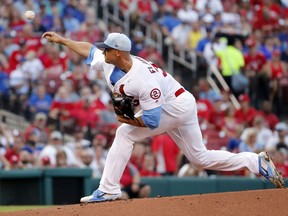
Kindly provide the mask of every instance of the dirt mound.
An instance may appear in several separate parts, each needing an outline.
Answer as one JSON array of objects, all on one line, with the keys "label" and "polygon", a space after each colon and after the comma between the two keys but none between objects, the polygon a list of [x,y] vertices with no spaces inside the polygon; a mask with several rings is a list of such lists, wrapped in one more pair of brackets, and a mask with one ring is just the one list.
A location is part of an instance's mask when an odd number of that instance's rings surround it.
[{"label": "dirt mound", "polygon": [[268,189],[266,190],[259,190],[236,192],[219,193],[199,195],[181,196],[154,198],[127,200],[123,200],[112,202],[98,203],[83,205],[69,205],[22,211],[10,213],[2,213],[3,216],[21,216],[25,215],[32,216],[37,216],[41,215],[46,216],[93,216],[97,215],[104,216],[187,216],[195,215],[198,216],[214,215],[212,216],[219,215],[223,216],[240,215],[262,215],[288,215],[288,209],[287,205],[288,195],[288,190],[284,189]]}]

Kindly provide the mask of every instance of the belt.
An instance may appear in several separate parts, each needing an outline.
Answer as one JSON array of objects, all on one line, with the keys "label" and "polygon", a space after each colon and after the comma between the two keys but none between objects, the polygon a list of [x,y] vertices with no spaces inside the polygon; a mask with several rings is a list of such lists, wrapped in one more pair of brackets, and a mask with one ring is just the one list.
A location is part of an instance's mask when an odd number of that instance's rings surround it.
[{"label": "belt", "polygon": [[177,97],[186,91],[185,90],[182,86],[181,88],[179,88],[175,93],[176,98]]}]

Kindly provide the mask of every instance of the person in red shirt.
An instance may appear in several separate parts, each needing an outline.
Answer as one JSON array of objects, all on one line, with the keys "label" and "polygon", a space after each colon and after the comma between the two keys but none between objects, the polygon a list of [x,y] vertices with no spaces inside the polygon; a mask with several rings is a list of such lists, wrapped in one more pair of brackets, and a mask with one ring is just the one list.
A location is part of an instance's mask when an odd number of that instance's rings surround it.
[{"label": "person in red shirt", "polygon": [[8,25],[9,29],[14,30],[18,32],[21,32],[23,28],[23,27],[26,23],[26,22],[21,16],[21,15],[20,11],[15,8],[13,4],[9,5],[7,5],[7,13],[9,14],[8,19]]},{"label": "person in red shirt", "polygon": [[19,48],[19,49],[12,52],[9,58],[9,73],[16,69],[18,65],[19,65],[21,60],[25,59],[25,57],[27,53],[28,50],[27,49],[26,40],[23,38],[22,38],[18,40]]},{"label": "person in red shirt", "polygon": [[261,105],[260,110],[259,109],[258,115],[262,116],[268,124],[270,129],[273,130],[274,130],[275,126],[279,121],[279,119],[272,111],[272,106],[271,102],[267,101],[263,101]]},{"label": "person in red shirt", "polygon": [[140,174],[143,178],[143,176],[148,177],[153,177],[162,176],[156,171],[155,160],[155,159],[153,155],[149,153],[146,153],[144,156],[143,161],[143,165],[140,171]]},{"label": "person in red shirt", "polygon": [[197,111],[198,119],[200,125],[204,125],[207,126],[209,120],[212,112],[214,108],[212,103],[207,99],[203,99],[199,98],[199,94],[200,90],[198,86],[197,86],[193,88],[193,94],[196,100]]},{"label": "person in red shirt", "polygon": [[20,153],[23,147],[24,147],[24,143],[22,139],[21,135],[14,135],[13,138],[13,145],[9,148],[7,150],[4,156],[8,161],[10,163],[10,167],[15,169],[20,167],[19,161],[20,155]]},{"label": "person in red shirt", "polygon": [[84,86],[88,86],[90,82],[89,78],[88,77],[87,73],[83,72],[86,71],[87,71],[83,64],[80,62],[78,62],[74,65],[72,73],[68,75],[67,79],[72,81],[73,85],[73,89],[77,92],[79,92]]},{"label": "person in red shirt", "polygon": [[286,62],[281,61],[280,56],[281,52],[277,49],[278,50],[273,50],[272,55],[272,59],[270,60],[264,65],[263,70],[263,74],[264,74],[269,77],[269,87],[270,85],[269,98],[269,99],[272,104],[277,97],[280,89],[280,82],[279,82],[286,74],[287,76],[287,67],[285,63]]},{"label": "person in red shirt", "polygon": [[141,170],[142,169],[144,165],[144,161],[145,153],[147,152],[145,146],[144,142],[135,142],[134,145],[132,153],[130,158],[130,162],[139,170]]},{"label": "person in red shirt", "polygon": [[47,90],[47,92],[53,96],[54,96],[57,90],[61,85],[62,84],[61,75],[66,71],[67,67],[67,54],[64,52],[60,52],[60,51],[58,46],[54,46],[48,43],[44,45],[44,49],[43,53],[39,56],[39,58],[44,66],[45,70],[46,78],[45,83]]},{"label": "person in red shirt", "polygon": [[273,157],[275,160],[275,167],[282,173],[283,177],[288,177],[288,150],[287,146],[283,143],[278,143],[276,146],[276,148]]},{"label": "person in red shirt", "polygon": [[151,189],[150,185],[145,184],[141,183],[141,177],[138,170],[137,169],[133,164],[129,163],[128,163],[124,170],[123,174],[120,180],[120,184],[122,188],[122,197],[123,199],[140,198],[144,198],[149,197],[150,193],[151,193]]},{"label": "person in red shirt", "polygon": [[249,52],[244,55],[245,64],[245,68],[244,66],[245,73],[249,78],[250,82],[249,83],[249,92],[251,98],[255,99],[259,97],[257,96],[258,92],[262,90],[263,86],[258,84],[258,80],[262,69],[266,62],[266,59],[263,53],[258,50],[258,46],[256,43],[255,39],[252,37],[246,41],[246,44],[249,50],[247,51]]},{"label": "person in red shirt", "polygon": [[71,117],[71,112],[74,108],[75,102],[68,96],[70,96],[70,92],[69,91],[65,86],[61,86],[58,90],[58,92],[55,97],[51,105],[49,114],[49,118],[53,127],[60,127],[61,131],[68,133],[72,132],[75,125],[73,124],[75,123],[74,118]]},{"label": "person in red shirt", "polygon": [[222,108],[222,102],[223,98],[220,94],[220,96],[215,97],[213,103],[213,110],[211,112],[209,120],[210,127],[219,131],[221,130],[223,121],[225,116],[225,114],[221,108]]},{"label": "person in red shirt", "polygon": [[157,172],[158,172],[162,175],[175,175],[178,171],[178,164],[180,155],[180,151],[177,145],[167,133],[165,133],[153,137],[153,139],[151,145],[151,149],[156,159],[157,165]]},{"label": "person in red shirt", "polygon": [[25,140],[26,142],[28,141],[31,134],[36,129],[42,135],[38,136],[40,137],[39,143],[45,145],[48,141],[49,134],[50,132],[47,126],[46,127],[47,121],[47,114],[40,112],[38,112],[35,116],[33,121],[26,129],[24,133]]},{"label": "person in red shirt", "polygon": [[30,24],[28,23],[23,26],[23,30],[20,37],[21,38],[17,37],[15,39],[16,44],[19,40],[20,39],[24,38],[26,42],[27,50],[32,50],[36,52],[37,53],[40,48],[41,50],[42,45],[41,43],[41,39],[38,34],[37,36],[33,30],[33,26]]},{"label": "person in red shirt", "polygon": [[250,106],[250,99],[249,95],[245,94],[243,94],[239,96],[240,108],[236,110],[235,115],[235,117],[236,121],[240,123],[245,125],[246,126],[252,126],[253,121],[255,117],[257,114],[257,110],[254,108]]},{"label": "person in red shirt", "polygon": [[140,57],[147,60],[152,62],[156,64],[161,68],[165,67],[164,66],[164,62],[163,57],[156,49],[152,41],[146,40],[145,43],[144,49],[139,52],[138,55]]},{"label": "person in red shirt", "polygon": [[76,120],[76,124],[80,126],[82,128],[93,128],[95,129],[98,124],[96,123],[98,123],[100,119],[97,112],[97,109],[93,103],[90,98],[86,97],[82,97],[78,102],[76,102],[73,108],[70,112],[70,116]]},{"label": "person in red shirt", "polygon": [[258,5],[254,7],[254,15],[252,20],[253,22],[252,23],[253,29],[262,29],[262,30],[267,33],[271,33],[274,29],[275,30],[279,29],[279,24],[278,19],[279,21],[281,11],[281,7],[277,3],[273,3],[273,1],[269,0],[265,1],[261,1]]}]

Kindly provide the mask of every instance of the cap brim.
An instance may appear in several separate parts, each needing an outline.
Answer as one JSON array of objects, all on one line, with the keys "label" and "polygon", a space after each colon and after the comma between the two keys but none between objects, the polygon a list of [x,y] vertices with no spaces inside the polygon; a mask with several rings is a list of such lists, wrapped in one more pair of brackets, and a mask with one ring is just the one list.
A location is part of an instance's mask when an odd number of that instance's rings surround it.
[{"label": "cap brim", "polygon": [[111,48],[111,47],[107,45],[103,42],[97,42],[99,43],[95,43],[95,46],[98,48],[102,49],[106,49]]}]

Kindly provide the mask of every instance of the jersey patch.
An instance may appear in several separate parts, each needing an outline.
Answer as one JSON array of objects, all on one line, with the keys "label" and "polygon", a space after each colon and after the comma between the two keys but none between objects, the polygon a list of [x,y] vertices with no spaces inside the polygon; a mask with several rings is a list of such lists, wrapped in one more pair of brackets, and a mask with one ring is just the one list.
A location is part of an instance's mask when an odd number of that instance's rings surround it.
[{"label": "jersey patch", "polygon": [[157,100],[155,99],[159,99],[161,95],[161,91],[157,88],[155,88],[151,90],[150,95],[151,98]]}]

